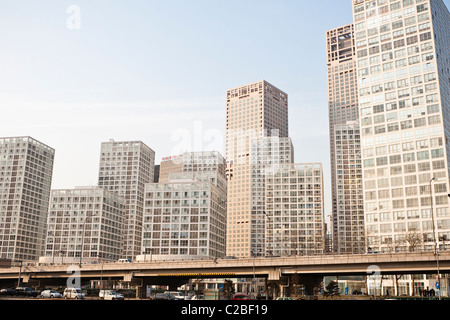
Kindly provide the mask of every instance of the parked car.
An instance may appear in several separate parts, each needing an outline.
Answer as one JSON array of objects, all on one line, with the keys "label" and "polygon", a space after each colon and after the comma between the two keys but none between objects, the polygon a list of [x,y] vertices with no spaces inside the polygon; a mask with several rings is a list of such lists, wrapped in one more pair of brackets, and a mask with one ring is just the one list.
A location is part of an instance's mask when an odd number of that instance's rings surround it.
[{"label": "parked car", "polygon": [[275,300],[294,300],[292,298],[288,297],[279,297]]},{"label": "parked car", "polygon": [[84,299],[85,297],[85,295],[80,288],[66,288],[63,293],[63,298],[68,299]]},{"label": "parked car", "polygon": [[41,292],[40,296],[43,298],[61,298],[62,296],[59,292],[49,289],[51,290],[45,290]]},{"label": "parked car", "polygon": [[153,299],[154,300],[181,300],[177,298],[170,294],[164,293],[157,293]]},{"label": "parked car", "polygon": [[185,294],[183,297],[184,300],[191,300],[192,298],[195,294],[195,293],[191,291],[192,292],[188,292],[186,296]]},{"label": "parked car", "polygon": [[251,297],[245,294],[237,293],[239,294],[234,294],[232,300],[254,300]]},{"label": "parked car", "polygon": [[119,259],[118,262],[121,263],[132,263],[131,259]]},{"label": "parked car", "polygon": [[123,295],[119,293],[114,290],[101,290],[99,293],[99,295],[100,299],[105,300],[124,300],[124,295]]},{"label": "parked car", "polygon": [[15,296],[30,297],[37,297],[39,294],[40,293],[36,291],[31,288],[27,287],[16,287],[14,290],[14,294]]},{"label": "parked car", "polygon": [[0,296],[13,296],[15,291],[13,290],[15,289],[1,289],[0,292]]},{"label": "parked car", "polygon": [[163,293],[168,294],[169,294],[176,298],[176,299],[181,300],[185,300],[185,297],[180,293],[182,292],[172,291],[166,291]]},{"label": "parked car", "polygon": [[202,295],[193,295],[190,300],[204,300],[204,296]]}]

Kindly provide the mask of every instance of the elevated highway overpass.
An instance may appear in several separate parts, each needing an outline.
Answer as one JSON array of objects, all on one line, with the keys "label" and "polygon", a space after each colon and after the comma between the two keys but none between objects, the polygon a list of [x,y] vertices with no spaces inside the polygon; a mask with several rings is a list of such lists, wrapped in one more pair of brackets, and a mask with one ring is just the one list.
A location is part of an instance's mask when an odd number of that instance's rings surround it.
[{"label": "elevated highway overpass", "polygon": [[[63,285],[72,277],[78,277],[85,283],[91,280],[108,279],[120,280],[139,284],[156,284],[179,285],[185,283],[190,279],[213,278],[250,278],[254,277],[277,281],[284,276],[295,274],[314,277],[333,276],[372,275],[375,269],[383,275],[396,274],[437,274],[437,258],[432,252],[419,252],[412,253],[341,255],[300,256],[286,257],[262,257],[239,259],[196,260],[174,261],[154,261],[148,262],[83,264],[81,268],[77,265],[49,265],[25,264],[21,267],[0,268],[0,286],[13,282],[17,283],[20,274],[22,283],[37,282],[42,286],[58,284]],[[450,251],[439,252],[439,269],[441,274],[450,273]]]}]

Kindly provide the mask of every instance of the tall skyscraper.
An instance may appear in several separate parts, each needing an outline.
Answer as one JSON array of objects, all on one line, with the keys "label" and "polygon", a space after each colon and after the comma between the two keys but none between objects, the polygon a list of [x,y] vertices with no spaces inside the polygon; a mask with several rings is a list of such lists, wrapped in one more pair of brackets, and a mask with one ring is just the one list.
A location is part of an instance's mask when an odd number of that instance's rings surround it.
[{"label": "tall skyscraper", "polygon": [[442,0],[367,1],[355,0],[353,4],[359,97],[363,170],[366,234],[366,246],[372,250],[384,252],[395,251],[434,250],[435,241],[442,245],[450,236],[449,188],[450,114],[449,58],[450,54],[450,15]]},{"label": "tall skyscraper", "polygon": [[356,70],[356,55],[353,23],[326,32],[327,50],[328,94],[329,104],[329,121],[332,192],[332,239],[333,251],[340,253],[359,253],[364,251],[364,215],[362,181],[361,154],[359,131],[359,122],[357,81]]},{"label": "tall skyscraper", "polygon": [[349,121],[345,124],[334,125],[334,132],[335,146],[334,150],[336,169],[336,176],[335,185],[337,201],[336,212],[336,232],[334,241],[336,246],[335,251],[341,254],[355,254],[365,252],[365,234],[364,213],[361,154],[360,133],[359,121]]},{"label": "tall skyscraper", "polygon": [[46,235],[46,226],[51,186],[55,151],[54,149],[30,137],[13,137],[9,138],[0,138],[0,258],[28,261],[37,261],[43,255]]},{"label": "tall skyscraper", "polygon": [[90,260],[95,262],[100,259],[116,261],[122,254],[123,236],[122,232],[125,214],[125,201],[123,197],[98,187],[79,187],[72,189],[52,190],[47,223],[48,227],[45,256],[39,260],[46,263],[57,262],[78,263],[82,254],[82,261]]},{"label": "tall skyscraper", "polygon": [[[272,137],[283,138],[288,137],[288,95],[266,81],[260,81],[254,83],[227,90],[226,126],[226,152],[228,187],[227,255],[241,257],[247,257],[264,249],[265,227],[263,223],[265,219],[263,176],[257,172],[262,168],[257,168],[254,164],[259,162],[251,154],[252,146],[257,145],[259,140],[265,137]],[[277,155],[278,151],[270,156]]]},{"label": "tall skyscraper", "polygon": [[135,256],[141,254],[143,206],[145,184],[154,182],[154,170],[155,152],[141,141],[130,141],[118,142],[112,140],[102,143],[101,150],[99,177],[98,185],[125,198],[126,204],[126,212],[124,224],[124,241],[123,254],[124,258],[134,259]]}]

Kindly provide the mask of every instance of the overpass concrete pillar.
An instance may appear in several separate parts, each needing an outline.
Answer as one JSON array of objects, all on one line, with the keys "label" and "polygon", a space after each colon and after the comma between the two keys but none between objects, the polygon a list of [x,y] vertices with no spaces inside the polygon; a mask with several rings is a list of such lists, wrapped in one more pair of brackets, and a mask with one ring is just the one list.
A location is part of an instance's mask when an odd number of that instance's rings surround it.
[{"label": "overpass concrete pillar", "polygon": [[273,270],[270,270],[268,273],[268,280],[271,281],[279,281],[281,277],[281,269],[277,269]]},{"label": "overpass concrete pillar", "polygon": [[136,298],[141,299],[148,299],[147,294],[147,286],[152,284],[151,279],[147,278],[134,278],[134,282],[136,285]]},{"label": "overpass concrete pillar", "polygon": [[134,274],[135,273],[131,272],[126,274],[125,273],[123,281],[127,282],[131,282],[133,279]]},{"label": "overpass concrete pillar", "polygon": [[30,279],[30,275],[28,274],[26,274],[22,273],[21,278],[22,278],[21,281],[23,283],[28,283]]},{"label": "overpass concrete pillar", "polygon": [[145,285],[144,282],[142,286],[137,286],[136,289],[136,298],[139,299],[146,299],[146,291],[147,285]]}]

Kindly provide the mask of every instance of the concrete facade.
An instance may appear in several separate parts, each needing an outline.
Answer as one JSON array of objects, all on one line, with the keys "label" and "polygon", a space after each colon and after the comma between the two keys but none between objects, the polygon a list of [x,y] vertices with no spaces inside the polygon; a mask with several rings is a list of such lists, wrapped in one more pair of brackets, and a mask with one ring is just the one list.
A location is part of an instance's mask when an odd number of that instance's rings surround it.
[{"label": "concrete facade", "polygon": [[[225,158],[227,162],[228,194],[227,256],[248,257],[257,252],[264,250],[264,200],[263,176],[258,174],[261,169],[257,159],[251,156],[253,146],[259,143],[258,140],[265,138],[288,138],[288,95],[266,81],[261,81],[227,90]],[[279,161],[277,157],[272,158],[279,153],[277,149],[276,153],[271,154],[270,159]],[[260,159],[267,162],[269,159]]]},{"label": "concrete facade", "polygon": [[321,164],[285,164],[266,174],[265,179],[266,215],[266,235],[265,239],[267,251],[276,256],[315,255],[324,254],[325,248],[324,211],[323,173]]},{"label": "concrete facade", "polygon": [[97,261],[101,259],[115,261],[122,257],[122,250],[125,213],[125,199],[114,193],[98,187],[78,187],[74,189],[52,190],[50,207],[47,222],[48,230],[47,235],[45,257],[41,258],[41,262],[73,262],[78,263],[82,254],[82,261]]},{"label": "concrete facade", "polygon": [[168,178],[166,183],[146,184],[144,209],[142,254],[138,256],[136,260],[197,259],[201,258],[208,259],[219,258],[225,256],[226,216],[227,183],[225,173],[225,159],[217,152],[192,152],[181,155],[177,157],[176,167],[171,166],[171,170],[166,174]]},{"label": "concrete facade", "polygon": [[332,215],[331,219],[332,229],[332,251],[340,253],[360,253],[364,251],[364,226],[364,216],[362,182],[361,153],[359,134],[351,139],[347,139],[342,137],[350,138],[347,134],[341,136],[341,132],[358,131],[359,121],[358,98],[356,68],[356,52],[353,23],[327,31],[326,35],[327,49],[327,65],[329,114],[330,153],[332,192]]},{"label": "concrete facade", "polygon": [[382,252],[424,250],[434,250],[436,242],[441,248],[450,237],[449,184],[449,156],[450,91],[448,83],[449,75],[449,51],[450,43],[448,34],[450,15],[442,0],[410,0],[391,2],[386,0],[370,1],[354,0],[353,7],[358,80],[364,191],[366,238],[367,246],[373,250]]},{"label": "concrete facade", "polygon": [[30,137],[13,137],[9,138],[0,138],[0,240],[0,258],[28,261],[37,261],[39,257],[43,255],[46,235],[46,219],[49,202],[55,150],[48,146]]},{"label": "concrete facade", "polygon": [[153,182],[154,178],[154,170],[155,152],[141,141],[126,141],[118,142],[111,140],[108,142],[103,142],[101,146],[101,150],[98,185],[125,198],[127,209],[124,224],[123,258],[133,259],[137,255],[141,253],[144,190],[145,184]]}]

